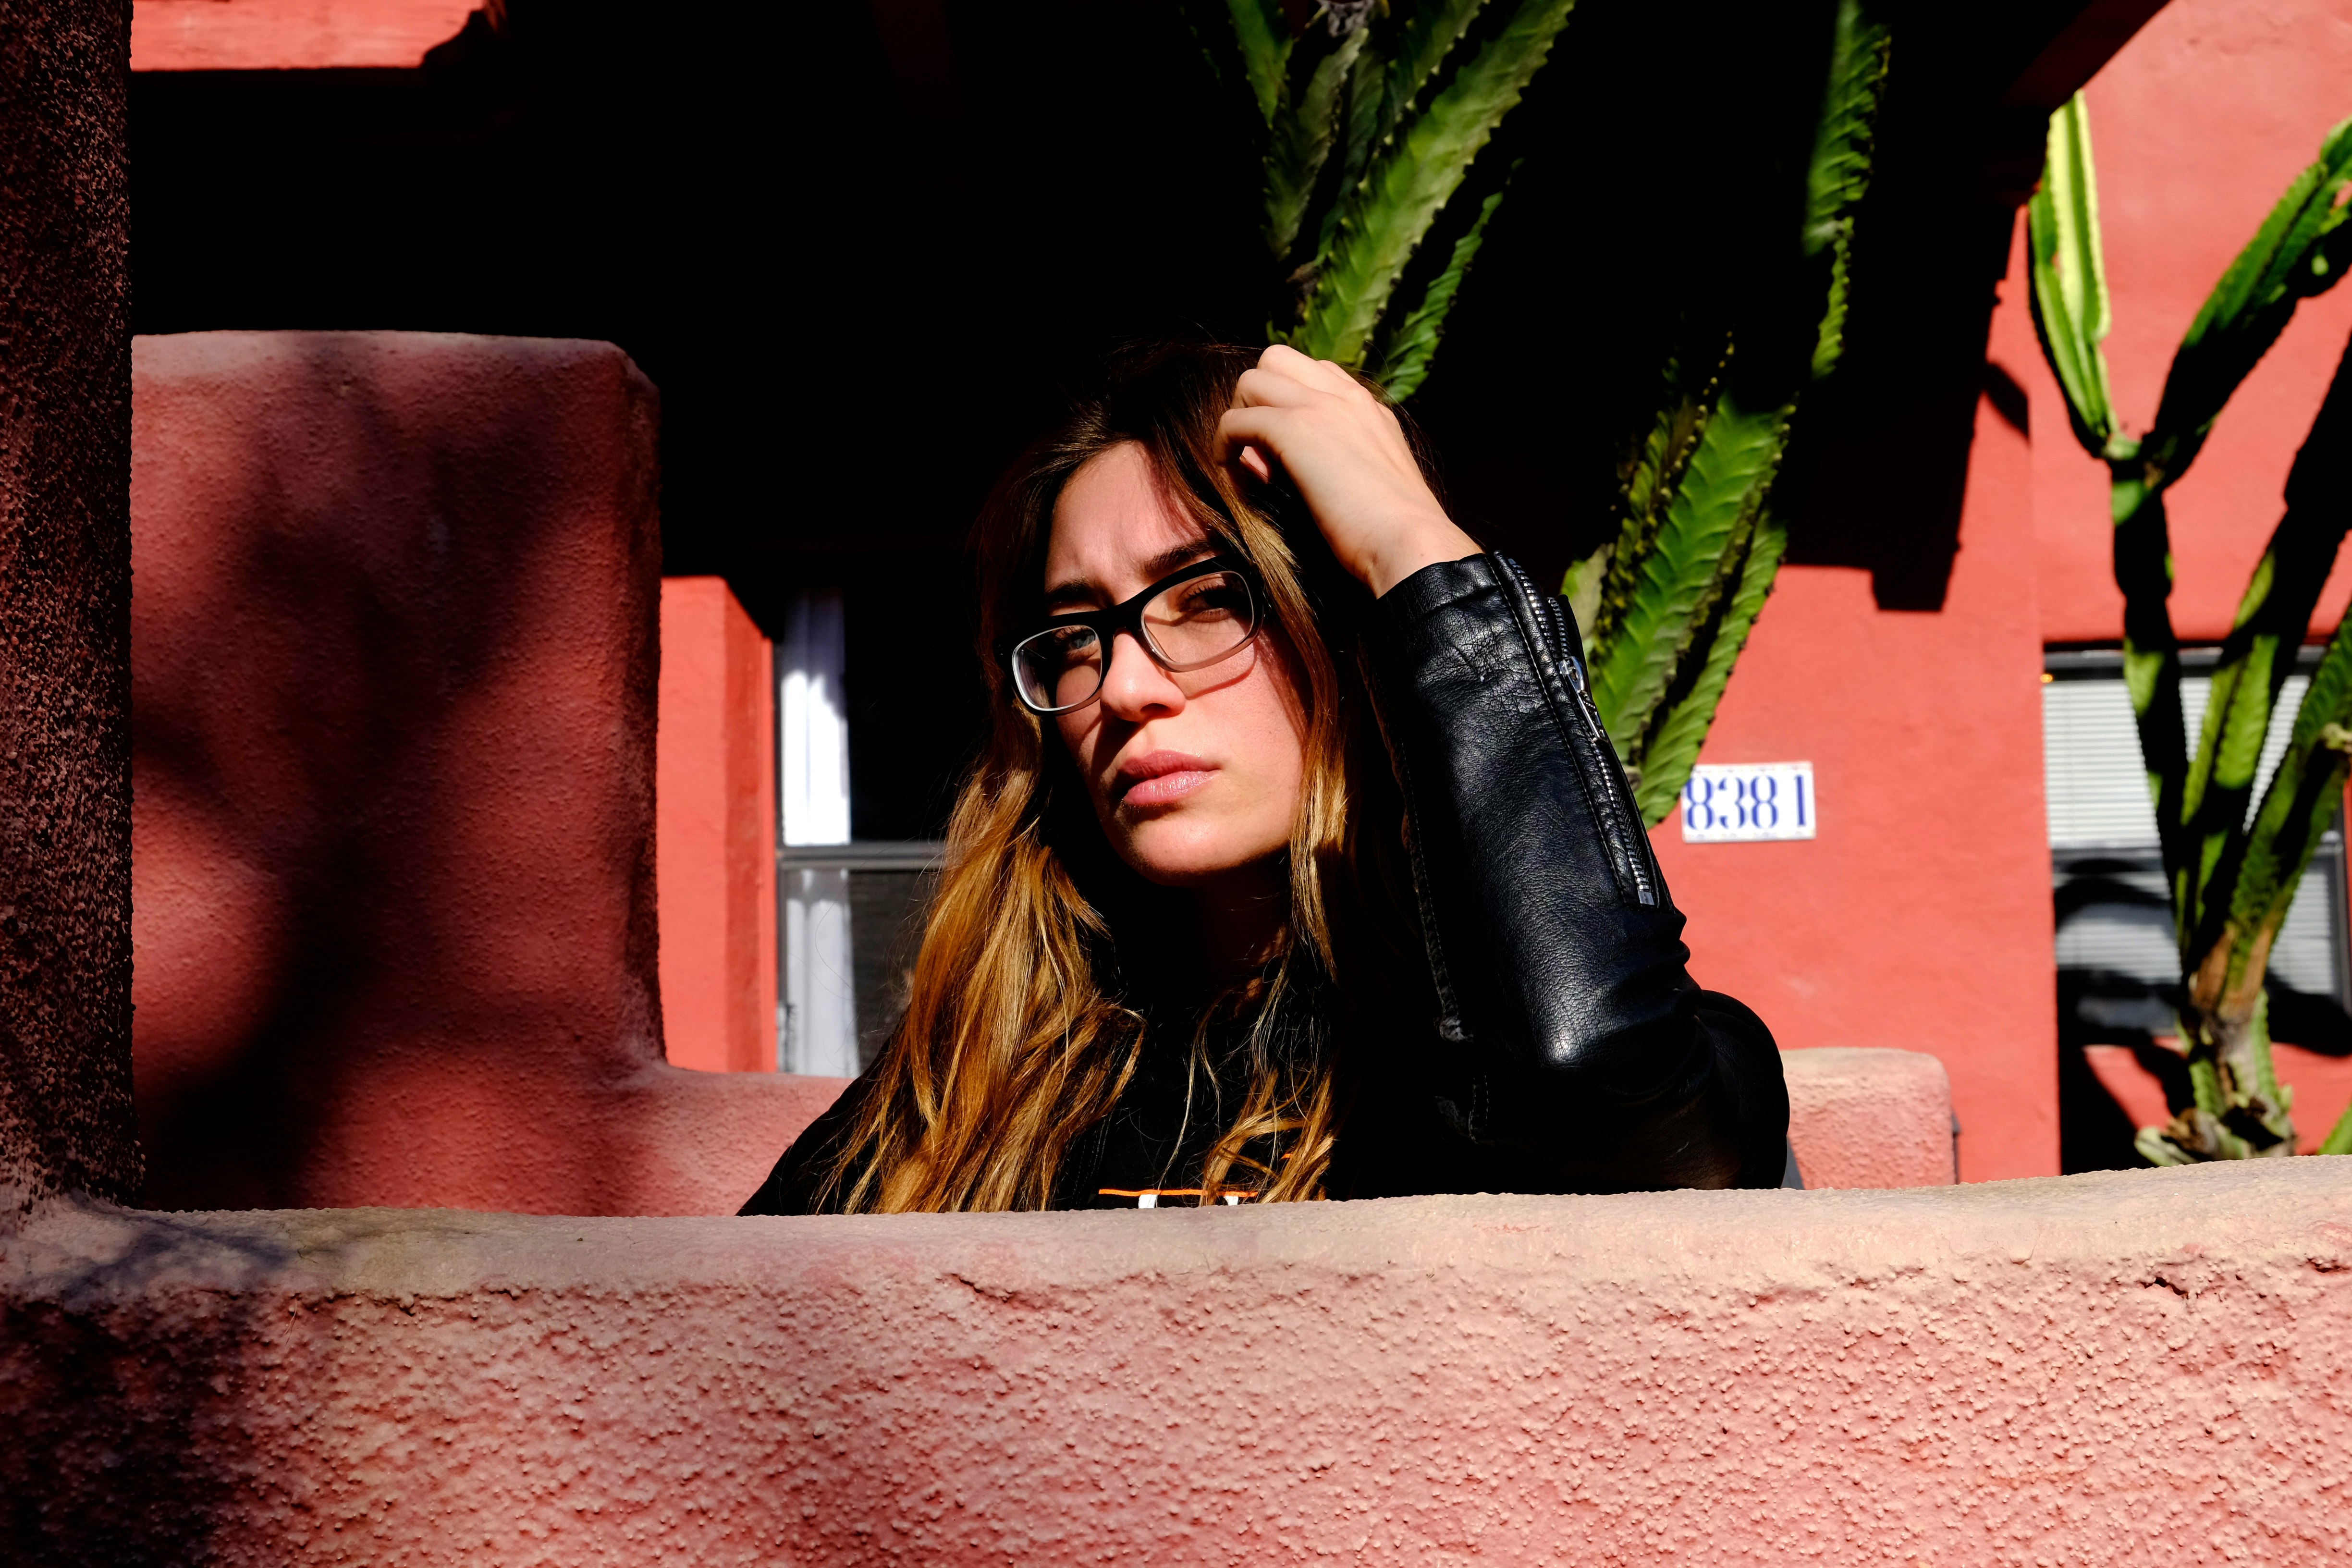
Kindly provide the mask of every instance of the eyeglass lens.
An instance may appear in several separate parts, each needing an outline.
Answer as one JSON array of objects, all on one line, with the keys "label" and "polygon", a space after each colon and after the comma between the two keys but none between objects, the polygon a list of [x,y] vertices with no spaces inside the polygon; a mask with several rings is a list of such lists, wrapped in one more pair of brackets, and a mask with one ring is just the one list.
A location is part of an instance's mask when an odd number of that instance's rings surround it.
[{"label": "eyeglass lens", "polygon": [[[1143,605],[1139,617],[1147,647],[1157,662],[1172,672],[1201,668],[1235,653],[1255,631],[1255,603],[1245,577],[1235,572],[1214,572],[1175,584]],[[1055,712],[1080,706],[1097,694],[1105,678],[1108,655],[1099,634],[1091,626],[1073,625],[1052,628],[1024,640],[1015,650],[1013,663],[1022,698],[1034,709]]]}]

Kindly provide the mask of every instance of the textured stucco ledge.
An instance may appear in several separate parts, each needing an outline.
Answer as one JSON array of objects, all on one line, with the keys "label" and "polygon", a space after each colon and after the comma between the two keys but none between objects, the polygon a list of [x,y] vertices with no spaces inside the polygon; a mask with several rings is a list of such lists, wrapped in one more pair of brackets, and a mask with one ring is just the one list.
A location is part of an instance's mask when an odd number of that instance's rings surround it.
[{"label": "textured stucco ledge", "polygon": [[1321,1558],[1392,1563],[2325,1562],[2352,1552],[2352,1162],[2308,1161],[1905,1191],[1433,1199],[1206,1212],[825,1219],[585,1219],[374,1209],[173,1215],[64,1205],[36,1213],[0,1251],[0,1417],[12,1537],[62,1561],[1237,1563]]}]

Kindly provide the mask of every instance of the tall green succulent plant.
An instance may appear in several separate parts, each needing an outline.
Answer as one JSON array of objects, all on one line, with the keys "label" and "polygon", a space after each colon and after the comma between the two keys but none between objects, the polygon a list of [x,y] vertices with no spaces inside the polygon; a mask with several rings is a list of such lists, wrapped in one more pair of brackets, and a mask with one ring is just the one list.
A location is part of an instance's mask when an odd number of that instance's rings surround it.
[{"label": "tall green succulent plant", "polygon": [[[1802,393],[1832,374],[1842,350],[1854,212],[1869,179],[1873,129],[1887,69],[1889,30],[1866,0],[1836,0],[1831,50],[1787,276],[1759,290],[1750,316],[1707,338],[1697,355],[1668,365],[1655,426],[1627,469],[1615,538],[1570,574],[1566,584],[1588,637],[1592,693],[1651,825],[1673,810],[1783,553],[1786,530],[1769,502]],[[1373,374],[1400,403],[1423,384],[1450,308],[1502,198],[1502,181],[1488,179],[1475,210],[1446,216],[1490,139],[1544,63],[1568,19],[1571,0],[1492,0],[1508,11],[1478,23],[1487,0],[1428,0],[1394,11],[1382,0],[1327,0],[1294,39],[1278,0],[1223,0],[1222,17],[1195,12],[1195,31],[1221,78],[1245,93],[1264,132],[1263,237],[1292,289],[1292,315],[1270,337]],[[1442,226],[1454,234],[1446,259],[1409,298],[1399,298],[1410,258]]]},{"label": "tall green succulent plant", "polygon": [[[2352,120],[2336,125],[2211,291],[2174,356],[2152,427],[2137,438],[2123,431],[2113,408],[2102,348],[2109,320],[2087,112],[2079,95],[2051,120],[2044,180],[2029,210],[2035,322],[2081,445],[2109,468],[2116,577],[2125,595],[2125,670],[2156,816],[2182,971],[2179,1020],[2195,1102],[2165,1126],[2140,1131],[2138,1151],[2158,1165],[2293,1152],[2292,1090],[2276,1080],[2263,988],[2269,953],[2313,852],[2342,802],[2352,741],[2352,619],[2338,626],[2293,719],[2288,749],[2257,808],[2248,813],[2260,753],[2323,585],[2352,521],[2352,352],[2348,352],[2284,486],[2285,510],[2251,578],[2220,658],[2196,750],[2189,751],[2180,696],[2181,659],[2167,604],[2174,577],[2164,494],[2189,468],[2231,395],[2280,334],[2300,300],[2332,288],[2352,259],[2352,211],[2341,200],[2352,182]],[[2326,1152],[2352,1152],[2352,1112],[2325,1142]]]},{"label": "tall green succulent plant", "polygon": [[[1568,17],[1572,0],[1495,0],[1509,7],[1498,26],[1470,34],[1487,0],[1423,0],[1400,15],[1380,0],[1326,0],[1300,37],[1293,38],[1278,0],[1225,0],[1222,26],[1194,0],[1194,29],[1219,76],[1245,86],[1264,134],[1263,235],[1292,292],[1287,320],[1268,326],[1271,339],[1370,374],[1400,402],[1424,382],[1448,312],[1502,195],[1497,188],[1448,224],[1445,215],[1493,135],[1542,66]],[[1455,231],[1445,265],[1401,299],[1409,260],[1442,223]]]},{"label": "tall green succulent plant", "polygon": [[[1873,131],[1890,58],[1888,27],[1863,0],[1840,0],[1806,181],[1806,205],[1795,240],[1800,260],[1786,287],[1766,290],[1759,314],[1703,346],[1704,358],[1668,366],[1664,404],[1626,475],[1615,539],[1570,570],[1563,586],[1587,632],[1593,697],[1650,825],[1669,815],[1688,778],[1731,671],[1777,573],[1787,536],[1771,492],[1804,391],[1830,376],[1842,355],[1854,213],[1869,181]],[[1790,333],[1792,321],[1812,330]]]}]

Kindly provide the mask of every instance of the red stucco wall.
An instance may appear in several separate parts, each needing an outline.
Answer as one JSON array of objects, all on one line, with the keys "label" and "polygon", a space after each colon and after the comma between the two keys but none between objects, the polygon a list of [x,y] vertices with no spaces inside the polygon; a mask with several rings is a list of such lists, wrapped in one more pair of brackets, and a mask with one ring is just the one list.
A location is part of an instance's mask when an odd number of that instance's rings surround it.
[{"label": "red stucco wall", "polygon": [[1189,1212],[643,1221],[362,1211],[160,1216],[56,1206],[0,1251],[0,1426],[46,1457],[0,1504],[47,1561],[555,1565],[1262,1563],[1730,1564],[2321,1564],[2351,1554],[2352,1189],[2326,1162],[2298,1161],[1894,1193],[1686,1193],[1556,1198],[1453,1197]]},{"label": "red stucco wall", "polygon": [[675,1066],[713,1071],[774,1071],[776,1065],[777,940],[775,869],[776,802],[770,646],[720,577],[667,578],[662,582],[656,796],[660,981],[666,1058]]},{"label": "red stucco wall", "polygon": [[662,1062],[657,993],[654,821],[657,534],[654,389],[611,344],[436,334],[224,332],[138,341],[132,451],[136,1079],[152,1205],[179,1207],[390,1203],[577,1213],[731,1212],[835,1084],[681,1071]]},{"label": "red stucco wall", "polygon": [[1927,1053],[1864,1048],[1821,1047],[1783,1053],[1790,1108],[1789,1140],[1807,1190],[1913,1187],[1948,1184],[1958,1180],[1949,1079],[1940,1061]]},{"label": "red stucco wall", "polygon": [[[1804,842],[1685,845],[1672,816],[1653,836],[1677,902],[1688,911],[1695,977],[1754,1005],[1786,1048],[1872,1045],[1932,1053],[1945,1064],[1960,1126],[1959,1169],[1964,1180],[2054,1173],[2058,1169],[2053,919],[2042,798],[2040,704],[2041,626],[2033,598],[2032,459],[2027,438],[1986,397],[1979,402],[1957,560],[1940,613],[1878,609],[1868,573],[1842,567],[1786,565],[1727,690],[1702,763],[1811,761],[1819,794],[1818,837]],[[2014,262],[1992,325],[1990,359],[2015,375],[2036,353]],[[1886,527],[1901,527],[1904,495],[1888,495]]]},{"label": "red stucco wall", "polygon": [[139,1156],[131,1136],[129,690],[126,626],[131,570],[124,480],[129,445],[127,79],[122,58],[127,6],[119,0],[0,0],[0,1215],[26,1195],[64,1188],[127,1196],[139,1186]]}]

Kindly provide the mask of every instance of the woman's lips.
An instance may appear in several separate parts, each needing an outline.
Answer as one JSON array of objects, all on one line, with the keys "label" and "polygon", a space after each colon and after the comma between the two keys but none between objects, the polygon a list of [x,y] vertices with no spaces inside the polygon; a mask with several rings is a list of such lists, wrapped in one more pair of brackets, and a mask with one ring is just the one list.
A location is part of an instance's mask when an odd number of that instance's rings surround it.
[{"label": "woman's lips", "polygon": [[1140,807],[1162,806],[1179,801],[1208,784],[1216,770],[1213,765],[1189,754],[1163,750],[1121,763],[1115,782],[1118,794],[1115,805]]}]

